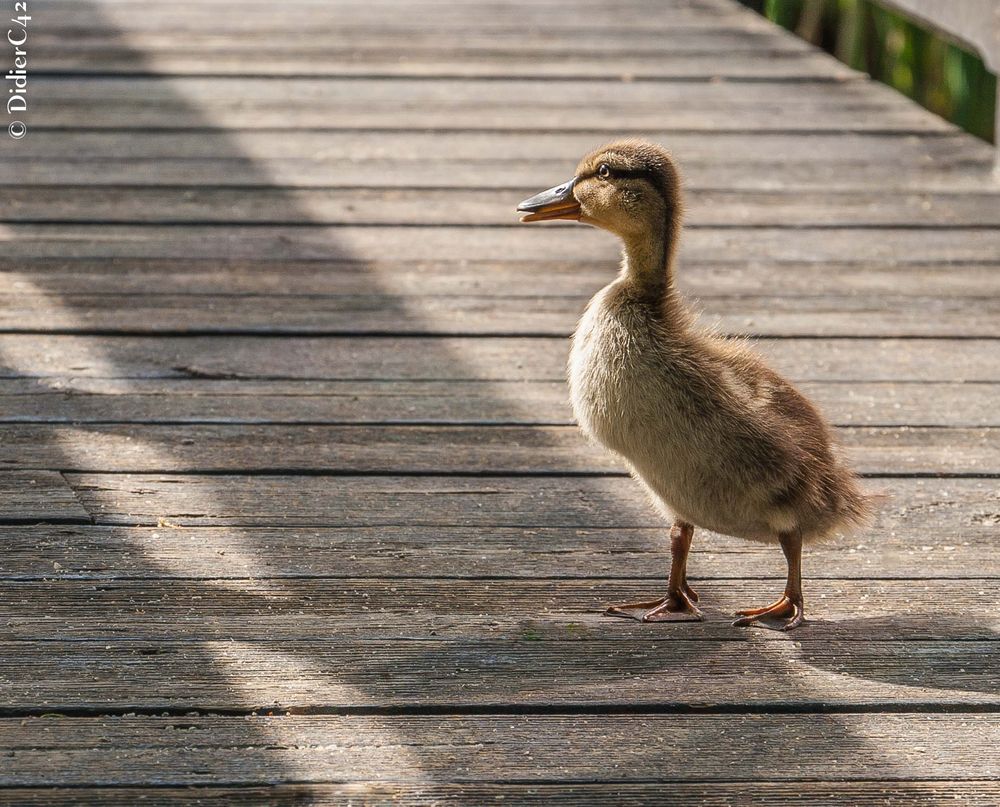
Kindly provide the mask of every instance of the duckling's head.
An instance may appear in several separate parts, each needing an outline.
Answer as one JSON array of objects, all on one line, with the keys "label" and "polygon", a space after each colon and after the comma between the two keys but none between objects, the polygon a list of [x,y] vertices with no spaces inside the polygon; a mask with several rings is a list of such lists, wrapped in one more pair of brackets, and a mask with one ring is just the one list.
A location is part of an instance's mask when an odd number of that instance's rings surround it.
[{"label": "duckling's head", "polygon": [[516,209],[525,214],[521,220],[527,222],[566,219],[590,224],[612,232],[626,240],[661,231],[665,222],[675,225],[680,213],[680,176],[670,154],[659,145],[639,140],[623,140],[608,144],[590,153],[580,162],[572,179],[521,202]]}]

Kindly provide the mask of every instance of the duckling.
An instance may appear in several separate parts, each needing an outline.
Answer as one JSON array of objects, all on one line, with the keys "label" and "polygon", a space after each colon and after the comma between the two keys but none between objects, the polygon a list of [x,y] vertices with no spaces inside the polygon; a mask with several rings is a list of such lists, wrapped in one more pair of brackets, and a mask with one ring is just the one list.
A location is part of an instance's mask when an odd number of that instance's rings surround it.
[{"label": "duckling", "polygon": [[572,179],[521,202],[522,222],[570,220],[592,225],[617,235],[624,244],[619,275],[591,299],[573,336],[568,372],[572,406],[579,425],[587,435],[621,457],[662,513],[674,521],[670,532],[671,564],[665,597],[610,606],[606,614],[650,622],[702,620],[697,594],[687,581],[686,564],[695,526],[752,541],[780,544],[788,566],[784,595],[768,606],[738,611],[735,626],[757,625],[775,630],[791,630],[804,622],[801,565],[802,544],[868,523],[874,498],[860,491],[856,476],[835,454],[830,429],[815,406],[739,339],[726,338],[698,325],[674,283],[675,255],[681,228],[681,180],[670,154],[660,146],[638,140],[622,140],[597,149],[581,161]]}]

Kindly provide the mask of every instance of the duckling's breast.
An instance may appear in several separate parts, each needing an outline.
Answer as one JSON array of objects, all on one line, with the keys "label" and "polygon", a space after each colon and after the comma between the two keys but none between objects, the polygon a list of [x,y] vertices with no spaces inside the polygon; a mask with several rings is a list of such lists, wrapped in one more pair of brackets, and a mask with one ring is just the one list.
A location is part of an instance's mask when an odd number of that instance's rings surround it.
[{"label": "duckling's breast", "polygon": [[579,425],[588,436],[627,458],[632,457],[652,426],[663,432],[663,415],[670,408],[662,398],[662,377],[668,369],[660,348],[652,340],[653,327],[649,312],[642,307],[623,302],[614,282],[595,296],[581,318],[574,336],[568,367],[568,377],[572,406]]}]

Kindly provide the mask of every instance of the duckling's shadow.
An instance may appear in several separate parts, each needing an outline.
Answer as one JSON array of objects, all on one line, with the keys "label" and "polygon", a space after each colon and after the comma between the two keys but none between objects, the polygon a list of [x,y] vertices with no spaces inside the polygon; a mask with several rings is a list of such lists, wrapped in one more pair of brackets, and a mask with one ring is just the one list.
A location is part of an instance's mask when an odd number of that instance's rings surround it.
[{"label": "duckling's shadow", "polygon": [[[953,614],[935,614],[919,613],[837,620],[810,619],[800,630],[788,635],[790,639],[802,640],[796,651],[797,661],[826,672],[895,685],[976,692],[1000,697],[1000,622],[984,613],[979,621]],[[816,638],[849,638],[859,640],[849,653],[843,653]],[[897,636],[901,639],[868,639],[869,636]]]}]

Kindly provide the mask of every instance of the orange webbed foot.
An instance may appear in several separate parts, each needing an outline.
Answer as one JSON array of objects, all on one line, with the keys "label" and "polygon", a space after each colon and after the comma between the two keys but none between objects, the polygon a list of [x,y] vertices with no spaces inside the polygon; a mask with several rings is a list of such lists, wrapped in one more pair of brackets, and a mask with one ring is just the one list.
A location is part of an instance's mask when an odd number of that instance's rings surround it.
[{"label": "orange webbed foot", "polygon": [[731,623],[736,627],[757,626],[778,631],[789,631],[801,625],[804,621],[804,612],[802,600],[796,601],[785,595],[776,602],[763,608],[741,610],[736,613],[740,618]]},{"label": "orange webbed foot", "polygon": [[697,595],[686,585],[685,591],[669,594],[665,597],[655,600],[619,604],[611,606],[605,611],[605,615],[632,619],[643,622],[662,622],[703,621],[704,617],[702,613],[694,604],[697,600]]}]

